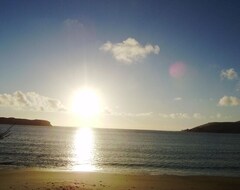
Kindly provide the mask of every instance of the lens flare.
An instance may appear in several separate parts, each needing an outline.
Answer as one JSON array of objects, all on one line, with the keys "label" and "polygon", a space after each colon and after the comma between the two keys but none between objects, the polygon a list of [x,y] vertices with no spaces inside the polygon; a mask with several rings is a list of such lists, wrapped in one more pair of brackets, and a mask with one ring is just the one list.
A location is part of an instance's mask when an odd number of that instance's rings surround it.
[{"label": "lens flare", "polygon": [[169,69],[169,73],[171,77],[176,78],[182,78],[186,73],[186,64],[182,62],[177,62],[173,64],[172,64]]}]

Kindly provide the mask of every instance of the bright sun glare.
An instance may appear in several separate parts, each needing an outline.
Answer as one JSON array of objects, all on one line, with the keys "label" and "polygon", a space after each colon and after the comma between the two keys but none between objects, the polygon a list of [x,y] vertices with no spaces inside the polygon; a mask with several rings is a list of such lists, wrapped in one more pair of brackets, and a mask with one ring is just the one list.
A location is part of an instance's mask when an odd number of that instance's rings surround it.
[{"label": "bright sun glare", "polygon": [[74,157],[73,161],[72,170],[79,171],[92,171],[96,170],[96,169],[93,162],[94,158],[94,134],[92,129],[88,128],[81,128],[77,130],[75,136],[74,135],[73,153]]},{"label": "bright sun glare", "polygon": [[72,103],[72,111],[82,117],[93,117],[98,116],[101,110],[101,104],[99,95],[93,89],[87,88],[83,88],[83,89],[76,91],[73,98]]}]

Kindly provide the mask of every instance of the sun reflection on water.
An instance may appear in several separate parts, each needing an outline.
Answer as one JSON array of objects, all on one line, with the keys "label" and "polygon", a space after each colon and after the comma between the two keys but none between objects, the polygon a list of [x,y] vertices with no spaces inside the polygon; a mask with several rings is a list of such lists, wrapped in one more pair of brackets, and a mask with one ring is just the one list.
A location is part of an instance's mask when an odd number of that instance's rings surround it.
[{"label": "sun reflection on water", "polygon": [[94,137],[93,130],[90,128],[79,128],[76,132],[73,142],[73,152],[74,158],[73,160],[74,162],[72,166],[72,170],[77,171],[95,171],[96,169],[97,168],[93,165],[94,153]]}]

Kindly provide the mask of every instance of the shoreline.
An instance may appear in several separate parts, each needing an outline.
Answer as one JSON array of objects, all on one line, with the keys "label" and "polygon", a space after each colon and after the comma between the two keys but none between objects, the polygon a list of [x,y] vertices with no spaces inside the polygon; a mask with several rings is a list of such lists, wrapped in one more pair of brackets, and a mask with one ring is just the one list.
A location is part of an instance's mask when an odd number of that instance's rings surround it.
[{"label": "shoreline", "polygon": [[220,189],[224,190],[237,189],[240,185],[240,177],[208,176],[189,176],[167,175],[158,175],[136,174],[117,174],[111,173],[89,172],[67,171],[39,170],[33,168],[31,169],[8,169],[0,170],[0,184],[1,190],[21,190],[34,189],[45,190],[49,189],[60,190],[108,190],[130,190],[134,189],[139,190],[149,190],[153,189],[166,190],[197,190],[204,189],[209,190]]},{"label": "shoreline", "polygon": [[32,167],[0,167],[0,173],[3,172],[17,171],[26,172],[28,171],[33,172],[47,172],[66,173],[88,173],[107,174],[120,175],[139,176],[170,176],[189,177],[220,177],[235,178],[239,178],[240,180],[240,176],[238,175],[218,175],[210,174],[194,173],[196,174],[183,172],[161,173],[151,173],[147,172],[131,171],[127,170],[126,172],[125,170],[120,172],[119,170],[114,171],[108,170],[95,170],[91,171],[87,170],[86,171],[82,170],[75,170],[56,168],[50,168]]}]

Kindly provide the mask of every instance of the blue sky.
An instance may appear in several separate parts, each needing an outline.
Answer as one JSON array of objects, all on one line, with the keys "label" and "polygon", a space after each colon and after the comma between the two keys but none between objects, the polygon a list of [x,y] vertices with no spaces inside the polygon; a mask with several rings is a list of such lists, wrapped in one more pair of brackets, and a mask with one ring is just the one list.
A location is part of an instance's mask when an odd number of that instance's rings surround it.
[{"label": "blue sky", "polygon": [[88,125],[95,127],[129,128],[168,130],[179,130],[192,127],[209,121],[235,121],[239,119],[240,93],[239,68],[240,52],[240,3],[235,1],[145,1],[134,1],[0,1],[0,8],[0,112],[2,116],[48,119],[55,125],[68,126],[82,126],[81,117],[71,113],[70,108],[73,93],[76,89],[86,86],[93,88],[102,96],[102,113]]}]

